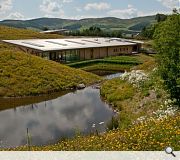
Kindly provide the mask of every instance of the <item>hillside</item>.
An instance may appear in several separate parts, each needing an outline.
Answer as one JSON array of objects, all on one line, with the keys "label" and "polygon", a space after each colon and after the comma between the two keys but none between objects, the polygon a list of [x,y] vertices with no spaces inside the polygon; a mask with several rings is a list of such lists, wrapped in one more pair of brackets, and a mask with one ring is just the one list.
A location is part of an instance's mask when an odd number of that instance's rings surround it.
[{"label": "hillside", "polygon": [[7,39],[28,39],[37,38],[41,39],[52,38],[61,38],[63,37],[59,35],[49,34],[42,34],[38,32],[32,30],[26,29],[20,29],[11,27],[3,26],[0,25],[0,40]]},{"label": "hillside", "polygon": [[[122,30],[127,31],[129,30],[140,31],[143,27],[155,22],[155,16],[147,16],[145,17],[140,17],[129,19],[121,19],[113,17],[97,18],[90,18],[78,20],[65,19],[55,18],[41,18],[29,20],[5,20],[0,22],[1,25],[5,25],[10,26],[21,28],[32,28],[36,29],[41,30],[45,27],[47,27],[50,29],[66,28],[70,30],[75,30],[85,28],[87,28],[93,25],[96,26],[100,27],[101,29],[110,30]],[[135,29],[134,27],[135,25]]]},{"label": "hillside", "polygon": [[[13,96],[36,95],[40,94],[69,89],[76,86],[81,83],[89,84],[99,80],[98,76],[76,69],[73,69],[64,65],[58,64],[58,63],[43,59],[39,57],[33,56],[17,50],[5,44],[0,43],[0,67],[1,65],[0,72],[0,97]],[[1,25],[0,30],[0,40],[4,39],[33,38],[54,38],[59,36],[46,35],[31,31],[27,30],[16,29],[7,27],[2,27]]]}]

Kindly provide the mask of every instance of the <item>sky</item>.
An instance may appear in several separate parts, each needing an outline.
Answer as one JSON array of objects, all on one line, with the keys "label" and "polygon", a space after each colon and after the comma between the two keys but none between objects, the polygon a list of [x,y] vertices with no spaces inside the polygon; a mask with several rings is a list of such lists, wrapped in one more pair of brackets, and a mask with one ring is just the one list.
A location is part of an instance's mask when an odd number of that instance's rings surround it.
[{"label": "sky", "polygon": [[9,19],[31,19],[43,17],[52,17],[70,19],[94,18],[103,17],[115,17],[124,19],[142,16],[153,15],[159,13],[163,13],[167,14],[171,12],[173,8],[180,8],[180,0],[0,0],[0,20]]}]

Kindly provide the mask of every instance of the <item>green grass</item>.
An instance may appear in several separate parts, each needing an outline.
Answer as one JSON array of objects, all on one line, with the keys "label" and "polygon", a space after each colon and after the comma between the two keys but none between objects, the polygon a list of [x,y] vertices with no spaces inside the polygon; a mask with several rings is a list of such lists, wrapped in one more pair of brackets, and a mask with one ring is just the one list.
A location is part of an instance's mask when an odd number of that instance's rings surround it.
[{"label": "green grass", "polygon": [[107,57],[104,59],[109,60],[114,60],[126,62],[134,62],[141,63],[141,62],[138,58],[137,56],[113,56],[111,57]]},{"label": "green grass", "polygon": [[[40,58],[17,50],[11,46],[0,42],[0,67],[1,65],[0,72],[0,97],[23,96],[27,96],[43,94],[69,89],[74,87],[80,83],[90,84],[95,82],[99,80],[99,77],[90,73],[87,73],[81,70],[71,68],[67,66],[51,61]],[[61,38],[57,35],[47,35],[32,31],[23,29],[17,29],[8,27],[0,26],[0,39],[7,39],[40,38]]]},{"label": "green grass", "polygon": [[76,68],[80,68],[86,71],[105,70],[110,71],[118,71],[131,70],[129,69],[140,64],[142,64],[142,63],[138,58],[138,56],[116,56],[114,57],[107,57],[103,59],[88,60],[84,61],[76,62],[68,64],[70,66]]},{"label": "green grass", "polygon": [[120,111],[119,117],[119,127],[122,129],[128,128],[132,123],[134,121],[138,118],[142,116],[151,116],[153,112],[159,109],[160,109],[161,105],[165,100],[167,96],[167,95],[164,91],[161,86],[161,82],[157,76],[156,78],[152,79],[149,80],[143,83],[140,89],[135,87],[134,87],[128,83],[119,79],[119,78],[114,79],[104,82],[101,88],[101,96],[115,109]]},{"label": "green grass", "polygon": [[[135,90],[132,85],[129,84],[124,81],[119,79],[120,78],[118,78],[108,81],[106,81],[103,85],[101,89],[101,96],[102,96],[110,103],[118,101],[122,101],[127,99],[132,98],[135,93]],[[116,104],[114,103],[113,105],[115,106]]]},{"label": "green grass", "polygon": [[84,67],[80,68],[86,71],[90,71],[89,72],[98,70],[107,71],[111,71],[124,72],[126,70],[130,70],[130,68],[134,67],[134,65],[130,65],[116,64],[112,64],[100,63],[98,64],[93,65]]},{"label": "green grass", "polygon": [[1,26],[0,24],[0,40],[7,39],[5,40],[9,39],[13,39],[11,40],[18,39],[28,39],[37,38],[41,39],[56,38],[61,38],[63,37],[59,35],[49,34],[42,34],[38,32],[32,30],[24,29],[19,29],[11,27]]},{"label": "green grass", "polygon": [[55,62],[43,59],[39,57],[33,56],[25,53],[12,50],[0,50],[0,62],[1,66],[0,73],[0,96],[25,96],[43,94],[49,93],[57,91],[69,89],[76,86],[81,83],[89,84],[94,82],[100,79],[99,77],[90,73],[87,73],[81,70],[71,68],[67,66],[59,64]]},{"label": "green grass", "polygon": [[[153,112],[160,108],[162,102],[166,99],[167,95],[164,91],[162,86],[162,82],[160,78],[156,72],[155,73],[151,73],[154,67],[156,66],[154,57],[149,56],[141,54],[135,57],[140,61],[144,63],[130,68],[133,69],[139,69],[143,70],[149,74],[149,80],[145,81],[139,88],[134,87],[127,82],[123,81],[118,78],[114,79],[104,82],[101,88],[101,96],[116,109],[120,111],[119,120],[120,128],[124,129],[125,128],[129,127],[132,123],[133,121],[142,116],[148,115],[150,116]],[[151,98],[152,95],[155,95],[155,97]]]}]

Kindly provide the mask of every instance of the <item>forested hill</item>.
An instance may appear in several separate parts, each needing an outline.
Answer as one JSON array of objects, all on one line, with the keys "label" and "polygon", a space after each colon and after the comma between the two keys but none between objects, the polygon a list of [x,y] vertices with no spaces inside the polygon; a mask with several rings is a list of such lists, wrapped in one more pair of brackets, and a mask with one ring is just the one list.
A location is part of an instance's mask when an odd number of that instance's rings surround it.
[{"label": "forested hill", "polygon": [[155,16],[146,16],[144,17],[140,17],[129,19],[121,19],[113,17],[97,18],[90,18],[78,20],[65,19],[55,18],[41,18],[29,20],[6,20],[0,21],[0,25],[5,25],[20,28],[32,28],[40,30],[43,30],[44,27],[46,27],[50,29],[54,29],[63,28],[61,27],[71,30],[76,30],[85,28],[89,28],[91,26],[96,26],[106,30],[120,30],[129,31],[127,30],[139,31],[146,26],[151,24],[155,22]]}]

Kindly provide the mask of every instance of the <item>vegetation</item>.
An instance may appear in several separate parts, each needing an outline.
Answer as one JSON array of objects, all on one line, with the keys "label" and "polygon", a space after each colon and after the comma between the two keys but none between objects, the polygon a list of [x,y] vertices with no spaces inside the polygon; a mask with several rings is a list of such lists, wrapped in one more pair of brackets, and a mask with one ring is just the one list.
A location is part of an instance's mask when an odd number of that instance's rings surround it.
[{"label": "vegetation", "polygon": [[157,22],[157,23],[146,25],[145,24],[141,31],[140,36],[141,37],[147,39],[153,39],[153,37],[156,27],[157,29],[158,23],[165,21],[167,19],[167,15],[161,14],[157,14],[155,18],[155,19]]},{"label": "vegetation", "polygon": [[27,39],[38,38],[42,39],[51,38],[61,38],[63,37],[59,35],[47,34],[42,34],[38,32],[26,29],[20,29],[9,27],[4,26],[0,26],[0,40],[6,39],[6,40],[10,39],[14,40],[12,39]]},{"label": "vegetation", "polygon": [[72,63],[68,64],[69,66],[77,68],[80,68],[86,71],[104,70],[109,71],[107,70],[116,71],[121,71],[128,70],[134,66],[138,65],[142,63],[143,62],[138,59],[140,57],[138,56],[117,56],[113,57],[107,57],[103,59],[88,60],[79,62]]},{"label": "vegetation", "polygon": [[152,39],[153,37],[154,32],[156,27],[156,24],[154,24],[147,27],[144,27],[141,32],[140,35],[145,38],[148,39]]},{"label": "vegetation", "polygon": [[[50,61],[22,52],[18,51],[12,47],[6,44],[0,43],[0,67],[1,65],[0,72],[0,97],[23,96],[36,95],[54,92],[57,91],[64,90],[76,87],[80,83],[90,84],[101,79],[97,76],[77,69],[73,69],[64,65],[59,64],[55,62]],[[37,32],[12,28],[8,27],[0,26],[0,39],[5,39],[28,38],[51,38],[60,37],[57,35],[47,35],[41,34]]]},{"label": "vegetation", "polygon": [[91,66],[86,66],[81,68],[82,70],[90,72],[101,71],[107,71],[107,74],[109,70],[111,72],[109,72],[110,74],[113,73],[113,71],[116,72],[124,72],[125,70],[127,71],[131,70],[129,69],[131,68],[135,65],[129,64],[117,64],[101,63],[97,63],[99,64],[89,65]]},{"label": "vegetation", "polygon": [[[156,64],[155,57],[151,55],[143,55],[128,57],[109,57],[102,61],[112,63],[110,64],[104,64],[101,62],[95,65],[96,61],[85,62],[89,65],[87,65],[83,62],[75,63],[70,65],[87,69],[97,68],[104,66],[111,69],[110,66],[114,66],[118,67],[131,64],[131,62],[140,64],[134,66],[129,73],[125,73],[121,78],[117,78],[103,82],[100,90],[102,97],[108,103],[119,113],[115,119],[113,118],[111,123],[106,127],[113,130],[100,134],[96,131],[93,135],[86,136],[78,136],[74,138],[60,141],[57,144],[37,147],[32,145],[31,150],[92,150],[123,150],[128,151],[151,150],[163,150],[167,146],[173,146],[175,150],[180,150],[179,140],[180,138],[179,126],[180,122],[180,116],[178,108],[174,105],[174,101],[169,98],[176,98],[179,104],[179,75],[180,67],[179,62],[180,58],[179,45],[179,28],[178,30],[179,22],[179,14],[175,14],[170,16],[164,21],[159,23],[155,29],[155,46],[158,52],[158,65]],[[28,146],[24,146],[8,150],[28,150]],[[11,77],[7,74],[7,79]],[[164,83],[165,87],[168,91],[164,90]],[[161,76],[158,74],[160,70]],[[134,71],[136,70],[142,70],[140,71]]]},{"label": "vegetation", "polygon": [[42,58],[29,55],[25,53],[12,50],[0,50],[0,62],[1,66],[0,73],[0,96],[16,96],[35,95],[48,93],[68,89],[73,88],[77,86],[78,84],[82,83],[89,84],[99,80],[98,76],[76,69],[73,69],[64,65],[59,64],[51,61],[42,59]]},{"label": "vegetation", "polygon": [[[132,123],[134,121],[138,118],[142,116],[146,116],[151,115],[153,111],[155,111],[161,107],[162,101],[165,101],[166,94],[164,92],[161,87],[161,82],[159,82],[159,76],[155,77],[155,74],[153,74],[150,79],[146,81],[136,85],[137,84],[131,84],[127,81],[128,80],[124,81],[118,78],[114,79],[111,80],[104,83],[101,89],[101,96],[105,99],[106,99],[109,104],[115,109],[119,111],[120,111],[119,118],[119,127],[122,129],[129,127]],[[136,80],[135,81],[135,83],[138,83]]]},{"label": "vegetation", "polygon": [[156,18],[157,22],[161,22],[166,20],[167,19],[167,15],[161,14],[157,14],[155,20]]},{"label": "vegetation", "polygon": [[88,29],[87,29],[72,31],[64,34],[68,36],[70,35],[77,36],[95,36],[99,37],[97,36],[104,37],[116,37],[121,38],[122,36],[122,35],[121,31],[116,30],[112,31],[105,31],[100,28],[95,26],[92,26]]},{"label": "vegetation", "polygon": [[78,62],[69,64],[69,66],[78,68],[91,65],[100,63],[115,64],[125,64],[129,65],[127,64],[137,65],[141,63],[137,60],[132,58],[132,61],[128,60],[130,59],[127,55],[127,58],[124,57],[120,57],[116,58],[118,57],[113,58],[109,58],[101,59],[90,60]]},{"label": "vegetation", "polygon": [[[117,30],[128,31],[130,26],[131,27],[132,27],[137,24],[147,22],[151,23],[155,22],[155,16],[148,16],[144,17],[141,17],[129,19],[121,19],[112,17],[100,18],[90,18],[78,20],[63,19],[55,18],[41,18],[29,20],[21,21],[22,20],[15,21],[17,20],[9,20],[1,21],[0,24],[10,26],[21,28],[32,28],[36,29],[43,30],[44,28],[45,27],[49,29],[54,29],[63,28],[71,30],[80,30],[87,29],[92,26],[95,26],[100,28],[103,30]],[[141,27],[143,26],[139,26],[138,30],[139,30],[143,29]]]},{"label": "vegetation", "polygon": [[180,29],[179,25],[180,17],[179,13],[174,13],[174,14],[170,16],[163,22],[159,23],[158,27],[156,28],[154,36],[155,42],[155,47],[158,53],[158,66],[161,77],[163,78],[165,87],[170,94],[172,99],[175,98],[177,101],[177,103],[180,107],[180,39],[179,37]]},{"label": "vegetation", "polygon": [[[56,144],[52,145],[42,146],[31,146],[31,150],[35,151],[42,150],[66,150],[64,151],[73,150],[82,150],[93,151],[98,150],[113,151],[117,150],[131,151],[148,150],[152,151],[157,150],[163,150],[167,146],[173,146],[175,150],[179,150],[179,142],[180,134],[178,129],[180,121],[180,116],[178,111],[174,111],[171,107],[169,100],[167,101],[168,94],[163,90],[162,85],[163,85],[157,71],[154,71],[148,75],[148,79],[138,87],[131,84],[118,78],[107,81],[102,85],[101,92],[102,96],[111,104],[114,109],[118,110],[120,114],[117,118],[112,120],[113,124],[109,124],[108,128],[114,130],[107,131],[107,133],[101,134],[97,134],[97,129],[95,133],[88,136],[78,135],[77,137],[70,139],[62,140]],[[140,55],[139,59],[143,60],[143,62],[148,64],[151,62],[153,62],[151,66],[145,65],[139,67],[145,69],[153,71],[154,66],[154,58],[150,56]],[[28,146],[23,146],[12,149],[8,150],[28,150]],[[138,69],[139,66],[137,66],[133,69]],[[114,129],[112,128],[117,128],[119,129]]]}]

